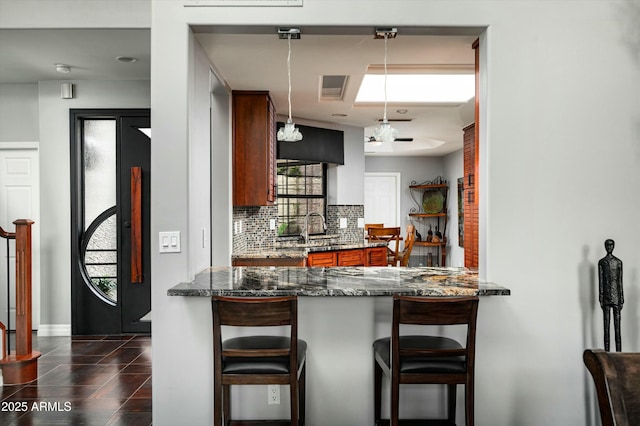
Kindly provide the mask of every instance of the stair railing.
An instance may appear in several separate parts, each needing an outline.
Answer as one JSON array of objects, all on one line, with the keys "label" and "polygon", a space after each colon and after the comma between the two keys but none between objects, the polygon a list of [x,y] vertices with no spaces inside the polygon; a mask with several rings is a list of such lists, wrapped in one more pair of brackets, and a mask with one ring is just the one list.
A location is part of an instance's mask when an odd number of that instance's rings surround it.
[{"label": "stair railing", "polygon": [[[31,227],[34,222],[28,219],[19,219],[13,222],[16,227],[15,233],[6,232],[0,227],[0,237],[7,239],[15,239],[15,268],[16,328],[16,348],[13,352],[6,349],[6,334],[3,330],[3,355],[0,363],[5,384],[18,384],[30,382],[37,378],[37,360],[41,354],[32,350],[32,258]],[[9,259],[9,249],[6,255]],[[0,328],[5,329],[3,324]]]}]

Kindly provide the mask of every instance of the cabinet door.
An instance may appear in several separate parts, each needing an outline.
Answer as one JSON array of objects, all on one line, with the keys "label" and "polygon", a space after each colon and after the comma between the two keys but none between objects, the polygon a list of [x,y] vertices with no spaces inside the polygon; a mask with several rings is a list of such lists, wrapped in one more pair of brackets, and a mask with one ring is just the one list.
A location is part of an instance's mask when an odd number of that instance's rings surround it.
[{"label": "cabinet door", "polygon": [[339,251],[337,255],[337,266],[364,266],[365,261],[364,258],[364,249],[357,249],[355,250],[347,250]]},{"label": "cabinet door", "polygon": [[239,266],[262,267],[274,266],[291,267],[301,267],[305,266],[305,258],[238,258],[232,260],[232,266]]},{"label": "cabinet door", "polygon": [[365,266],[387,266],[387,247],[375,247],[373,248],[367,248],[365,254]]},{"label": "cabinet door", "polygon": [[271,204],[276,203],[277,189],[277,169],[276,165],[277,159],[276,124],[276,114],[275,109],[270,97],[267,97],[268,120],[267,127],[265,130],[267,137],[267,163],[266,167],[267,181],[267,202]]},{"label": "cabinet door", "polygon": [[336,266],[337,263],[336,258],[336,251],[332,252],[325,252],[309,253],[307,260],[307,266],[312,267],[327,267]]},{"label": "cabinet door", "polygon": [[234,91],[232,96],[233,102],[233,206],[258,206],[273,205],[276,197],[275,191],[276,179],[276,144],[275,111],[268,92],[262,91]]}]

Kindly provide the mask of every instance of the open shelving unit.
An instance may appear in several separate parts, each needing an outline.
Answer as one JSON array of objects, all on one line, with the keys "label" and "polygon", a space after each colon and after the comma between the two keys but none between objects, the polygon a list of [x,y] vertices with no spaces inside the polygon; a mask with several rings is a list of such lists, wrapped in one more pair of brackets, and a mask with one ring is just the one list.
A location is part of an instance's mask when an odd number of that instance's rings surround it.
[{"label": "open shelving unit", "polygon": [[[409,216],[416,229],[418,237],[414,243],[414,247],[420,247],[420,266],[446,266],[447,241],[446,232],[448,219],[447,204],[447,199],[449,186],[445,180],[439,176],[433,180],[420,183],[413,181],[409,187],[411,196],[417,207],[410,208]],[[416,194],[420,194],[420,198],[416,200]]]}]

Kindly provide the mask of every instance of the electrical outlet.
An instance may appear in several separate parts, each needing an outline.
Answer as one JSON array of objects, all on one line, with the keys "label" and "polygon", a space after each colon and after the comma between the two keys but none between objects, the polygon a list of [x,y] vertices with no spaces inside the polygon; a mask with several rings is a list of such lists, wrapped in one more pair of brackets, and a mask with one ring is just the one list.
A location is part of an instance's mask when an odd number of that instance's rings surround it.
[{"label": "electrical outlet", "polygon": [[268,404],[271,405],[279,405],[280,403],[280,386],[278,385],[268,385]]}]

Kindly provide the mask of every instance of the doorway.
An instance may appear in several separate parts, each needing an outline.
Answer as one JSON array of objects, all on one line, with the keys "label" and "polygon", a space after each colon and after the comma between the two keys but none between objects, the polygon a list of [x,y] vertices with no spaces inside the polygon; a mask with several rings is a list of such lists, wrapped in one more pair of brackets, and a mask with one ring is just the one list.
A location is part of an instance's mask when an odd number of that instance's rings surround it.
[{"label": "doorway", "polygon": [[106,110],[71,110],[70,112],[71,144],[71,199],[72,221],[71,235],[72,285],[72,335],[150,333],[151,288],[150,247],[150,109]]},{"label": "doorway", "polygon": [[382,223],[387,227],[400,226],[400,173],[365,173],[364,182],[364,187],[365,197],[364,201],[365,211],[365,223]]},{"label": "doorway", "polygon": [[[14,220],[21,219],[29,219],[34,221],[32,228],[32,328],[37,331],[40,327],[40,234],[39,199],[39,149],[38,142],[0,142],[0,227],[9,232],[15,232]],[[9,329],[14,330],[16,322],[15,275],[15,240],[2,240],[0,247],[0,295],[0,300],[5,301],[0,309],[0,319]]]}]

